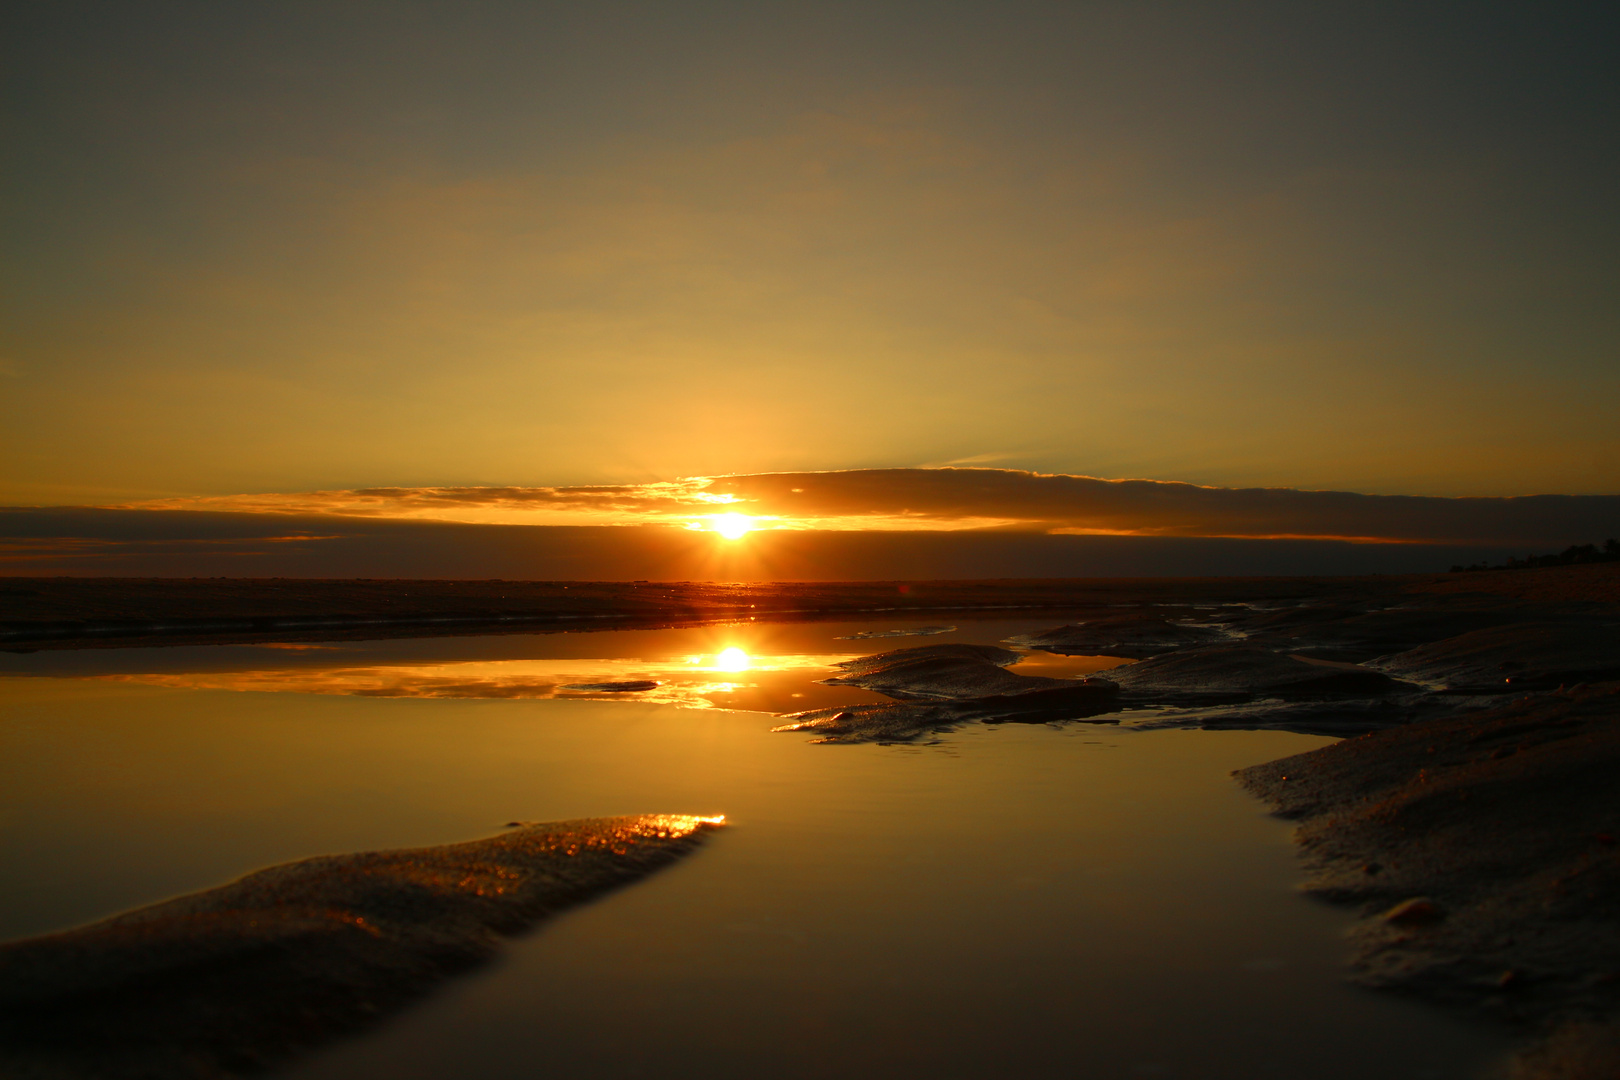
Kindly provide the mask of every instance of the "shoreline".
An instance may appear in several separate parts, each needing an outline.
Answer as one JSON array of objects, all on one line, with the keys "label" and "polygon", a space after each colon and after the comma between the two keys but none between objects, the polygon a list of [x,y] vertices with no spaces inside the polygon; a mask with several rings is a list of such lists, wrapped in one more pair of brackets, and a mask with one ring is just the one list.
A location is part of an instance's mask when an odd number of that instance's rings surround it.
[{"label": "shoreline", "polygon": [[1387,729],[1233,773],[1244,788],[1299,825],[1294,835],[1308,876],[1301,888],[1309,896],[1360,910],[1351,934],[1351,981],[1366,986],[1489,1017],[1528,1036],[1514,1075],[1532,1080],[1595,1080],[1620,1074],[1620,925],[1615,905],[1620,889],[1620,809],[1612,781],[1620,764],[1620,681],[1523,696],[1486,710]]},{"label": "shoreline", "polygon": [[1620,602],[1620,565],[1508,571],[1493,575],[1450,574],[1284,577],[1101,578],[827,582],[621,582],[386,579],[121,578],[0,578],[0,649],[23,650],[193,644],[515,633],[611,624],[616,628],[755,618],[816,620],[841,617],[1009,610],[1074,611],[1139,606],[1341,604],[1366,609],[1408,602],[1445,610],[1522,607],[1567,613]]}]

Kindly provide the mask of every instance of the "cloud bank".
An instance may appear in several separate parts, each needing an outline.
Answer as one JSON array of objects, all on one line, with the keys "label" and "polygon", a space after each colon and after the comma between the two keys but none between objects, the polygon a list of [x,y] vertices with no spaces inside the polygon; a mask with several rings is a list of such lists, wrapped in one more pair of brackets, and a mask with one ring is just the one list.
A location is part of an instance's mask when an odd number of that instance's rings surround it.
[{"label": "cloud bank", "polygon": [[1371,543],[1554,547],[1620,535],[1620,495],[1543,495],[1460,498],[1380,495],[1281,488],[1222,488],[1144,479],[1117,480],[1006,469],[943,468],[790,472],[691,478],[646,484],[557,487],[406,487],[177,499],[128,505],[122,509],[185,510],[429,520],[475,524],[584,525],[679,525],[698,528],[719,512],[753,515],[759,528],[822,531],[944,531],[992,529],[1053,534],[1336,541]]},{"label": "cloud bank", "polygon": [[712,533],[660,526],[522,526],[350,517],[181,511],[0,508],[0,576],[469,578],[473,579],[802,581],[1327,574],[1422,572],[1527,552],[1499,547],[1153,536],[1074,535],[1012,530],[905,531],[792,529],[755,533],[733,544]]}]

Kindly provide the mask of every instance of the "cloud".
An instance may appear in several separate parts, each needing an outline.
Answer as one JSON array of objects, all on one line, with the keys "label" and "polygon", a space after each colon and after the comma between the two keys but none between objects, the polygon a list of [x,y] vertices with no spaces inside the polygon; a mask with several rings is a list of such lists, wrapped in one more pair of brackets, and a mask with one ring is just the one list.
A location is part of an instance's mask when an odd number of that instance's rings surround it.
[{"label": "cloud", "polygon": [[0,543],[29,548],[11,560],[0,558],[0,575],[365,578],[426,578],[568,580],[822,581],[1425,572],[1526,551],[1480,545],[1353,544],[1336,541],[1060,534],[1002,529],[894,531],[878,529],[831,531],[795,529],[757,532],[740,543],[668,526],[592,527],[492,525],[384,518],[171,511],[0,508]]},{"label": "cloud", "polygon": [[1556,544],[1620,534],[1620,496],[1549,495],[1457,498],[1376,495],[1283,488],[1221,488],[1152,480],[1108,480],[1083,476],[990,469],[896,469],[727,477],[714,480],[707,490],[736,497],[738,510],[771,514],[811,513],[828,516],[897,515],[925,522],[948,522],[969,516],[1009,520],[1021,527],[1053,532],[1150,536],[1341,539],[1362,542]]},{"label": "cloud", "polygon": [[474,524],[613,525],[701,523],[719,512],[750,514],[766,529],[837,531],[951,531],[988,528],[1062,534],[1158,537],[1339,540],[1360,543],[1426,543],[1555,547],[1620,535],[1620,495],[1481,497],[1396,496],[1277,488],[1223,488],[1144,479],[1111,480],[1085,476],[987,468],[909,468],[754,474],[691,478],[644,484],[559,487],[405,487],[177,499],[131,504],[124,509],[200,510],[443,521]]},{"label": "cloud", "polygon": [[708,491],[709,479],[691,479],[630,485],[598,485],[563,487],[387,487],[307,492],[184,497],[142,501],[109,508],[125,509],[307,515],[312,514],[403,519],[419,519],[484,524],[642,524],[716,512],[717,507],[732,502],[733,497]]}]

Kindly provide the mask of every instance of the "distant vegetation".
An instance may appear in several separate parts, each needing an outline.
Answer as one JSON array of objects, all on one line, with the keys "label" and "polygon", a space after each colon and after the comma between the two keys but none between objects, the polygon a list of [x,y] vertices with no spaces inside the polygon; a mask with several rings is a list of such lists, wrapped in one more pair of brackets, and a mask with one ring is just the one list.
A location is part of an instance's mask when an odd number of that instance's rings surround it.
[{"label": "distant vegetation", "polygon": [[1552,567],[1596,563],[1620,562],[1620,539],[1610,538],[1601,545],[1591,544],[1570,546],[1560,553],[1528,556],[1523,559],[1509,558],[1502,564],[1492,565],[1483,562],[1472,565],[1452,565],[1451,572],[1463,572]]}]

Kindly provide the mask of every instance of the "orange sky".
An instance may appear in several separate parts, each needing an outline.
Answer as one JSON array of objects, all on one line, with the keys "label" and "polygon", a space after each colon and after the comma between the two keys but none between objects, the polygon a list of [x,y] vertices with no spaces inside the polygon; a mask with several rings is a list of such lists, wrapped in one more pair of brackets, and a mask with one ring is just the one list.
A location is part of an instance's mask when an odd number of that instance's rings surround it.
[{"label": "orange sky", "polygon": [[[164,2],[124,8],[67,2],[30,8],[7,36],[0,362],[0,505],[250,506],[241,495],[295,495],[291,509],[324,512],[305,492],[679,483],[683,477],[957,465],[1203,485],[1417,495],[1614,494],[1620,473],[1617,158],[1612,12],[1594,6],[1218,5],[649,4],[437,3],[279,7]],[[990,504],[930,516],[931,523],[1090,528]],[[898,496],[888,512],[865,506],[820,526],[916,524]],[[1266,535],[1325,535],[1308,520],[1266,524]],[[1164,531],[1152,514],[1105,528]]]}]

